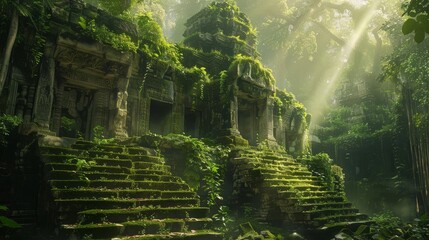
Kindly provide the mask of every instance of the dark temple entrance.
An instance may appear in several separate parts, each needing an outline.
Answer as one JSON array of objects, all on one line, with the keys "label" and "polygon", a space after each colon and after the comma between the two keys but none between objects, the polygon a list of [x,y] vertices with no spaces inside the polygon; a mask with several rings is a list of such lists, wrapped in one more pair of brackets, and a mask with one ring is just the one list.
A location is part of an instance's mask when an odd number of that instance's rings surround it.
[{"label": "dark temple entrance", "polygon": [[257,102],[243,99],[239,99],[238,104],[238,128],[243,138],[249,141],[249,144],[256,145],[258,141],[259,123]]},{"label": "dark temple entrance", "polygon": [[172,106],[172,104],[162,102],[154,100],[151,100],[150,108],[150,112],[149,127],[150,132],[163,135],[170,133]]},{"label": "dark temple entrance", "polygon": [[186,135],[189,135],[196,138],[200,136],[201,117],[202,113],[200,111],[189,109],[191,108],[187,108],[185,109],[184,126],[184,130]]},{"label": "dark temple entrance", "polygon": [[64,95],[63,102],[61,112],[61,118],[60,123],[59,135],[63,137],[70,137],[74,138],[80,136],[88,139],[91,134],[91,116],[93,105],[93,101],[94,95],[93,91],[72,86],[67,86],[64,88],[63,97]]}]

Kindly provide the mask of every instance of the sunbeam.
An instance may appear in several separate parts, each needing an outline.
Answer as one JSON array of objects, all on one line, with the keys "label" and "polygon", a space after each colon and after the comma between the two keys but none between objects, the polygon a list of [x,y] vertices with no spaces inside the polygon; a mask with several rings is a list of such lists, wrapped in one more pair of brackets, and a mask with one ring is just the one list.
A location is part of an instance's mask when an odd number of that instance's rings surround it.
[{"label": "sunbeam", "polygon": [[377,11],[376,10],[380,3],[378,2],[373,2],[366,12],[362,19],[359,23],[351,36],[336,57],[336,61],[331,64],[332,68],[327,70],[324,74],[321,81],[319,81],[319,86],[316,92],[313,96],[308,106],[308,110],[312,115],[312,127],[317,126],[323,116],[324,110],[329,105],[328,101],[337,86],[340,79],[345,70],[348,63],[350,57],[355,50],[356,52],[356,47],[363,35],[366,34],[367,27],[370,22],[374,17]]}]

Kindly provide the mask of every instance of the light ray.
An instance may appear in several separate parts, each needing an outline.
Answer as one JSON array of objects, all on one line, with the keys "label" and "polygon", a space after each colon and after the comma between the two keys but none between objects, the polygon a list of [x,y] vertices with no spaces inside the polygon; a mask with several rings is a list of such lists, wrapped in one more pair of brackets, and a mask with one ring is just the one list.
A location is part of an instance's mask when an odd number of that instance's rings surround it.
[{"label": "light ray", "polygon": [[308,107],[309,112],[312,114],[312,127],[314,128],[320,121],[328,104],[328,100],[333,93],[348,64],[348,61],[353,52],[357,50],[356,47],[362,37],[366,32],[368,26],[370,22],[375,16],[377,12],[376,10],[380,3],[379,1],[374,1],[369,7],[367,11],[362,19],[359,23],[351,36],[344,46],[342,50],[338,55],[335,62],[330,63],[332,67],[330,70],[326,71],[321,80],[317,91],[314,95]]}]

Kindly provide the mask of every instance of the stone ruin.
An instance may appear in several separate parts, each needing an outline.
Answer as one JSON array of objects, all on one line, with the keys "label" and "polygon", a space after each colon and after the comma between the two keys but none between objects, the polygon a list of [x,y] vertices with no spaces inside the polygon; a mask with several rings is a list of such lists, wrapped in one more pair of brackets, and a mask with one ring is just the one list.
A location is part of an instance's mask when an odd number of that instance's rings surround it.
[{"label": "stone ruin", "polygon": [[[103,126],[103,136],[123,140],[144,135],[150,132],[158,134],[183,133],[198,138],[211,138],[224,145],[245,148],[249,150],[234,150],[231,156],[231,205],[250,204],[261,207],[254,217],[263,222],[307,226],[320,229],[330,224],[349,222],[365,223],[366,216],[358,214],[343,197],[343,192],[327,191],[305,166],[295,161],[289,154],[297,155],[306,151],[307,133],[310,117],[290,93],[277,89],[271,71],[262,65],[256,47],[256,36],[248,18],[235,6],[225,2],[212,3],[187,21],[183,44],[176,46],[182,57],[181,68],[139,50],[135,52],[120,51],[113,47],[81,35],[79,24],[82,17],[101,23],[116,34],[126,34],[135,42],[145,34],[130,22],[109,16],[106,12],[77,0],[56,1],[50,21],[50,27],[37,80],[28,76],[26,66],[15,61],[1,98],[1,112],[18,116],[24,119],[19,133],[24,136],[39,136],[39,156],[31,160],[40,162],[47,169],[42,174],[36,167],[26,173],[33,180],[48,179],[48,187],[42,192],[32,194],[56,203],[43,206],[42,213],[51,216],[48,223],[62,226],[65,236],[83,237],[88,232],[100,237],[124,236],[144,233],[147,229],[135,226],[124,219],[118,220],[105,209],[102,218],[87,205],[73,202],[81,193],[67,199],[67,188],[92,187],[85,194],[93,194],[94,198],[105,196],[93,189],[98,185],[111,192],[116,189],[97,179],[108,177],[106,173],[119,178],[126,176],[138,177],[142,174],[148,174],[154,179],[174,179],[166,166],[148,173],[141,169],[147,161],[162,165],[164,161],[151,150],[139,147],[106,145],[102,149],[108,158],[104,160],[91,153],[93,145],[85,141],[94,139],[94,127]],[[70,186],[64,182],[72,168],[60,156],[67,158],[86,149],[104,174],[86,173],[89,182],[75,182]],[[171,191],[164,196],[188,196],[183,204],[164,202],[161,207],[178,206],[182,208],[199,206],[198,202],[185,183],[151,190],[161,198],[165,189]],[[133,179],[138,186],[132,194],[119,191],[134,201],[106,204],[108,209],[126,208],[145,205],[136,194],[145,190],[145,184]],[[157,212],[153,214],[163,216],[186,219],[168,223],[179,232],[184,231],[185,224],[204,230],[206,225],[188,221],[185,214],[177,210],[173,215]],[[109,225],[89,228],[72,225],[79,218],[82,224],[101,224],[103,219],[110,221]],[[185,239],[222,238],[218,233],[208,232]],[[208,215],[191,209],[202,224]],[[196,67],[206,74],[194,76],[191,69]],[[253,146],[265,145],[272,150],[258,151]],[[145,215],[142,210],[128,219],[137,219],[137,215]],[[158,224],[152,234],[160,233]],[[131,187],[123,180],[124,188]],[[188,193],[177,193],[180,189]],[[129,155],[121,155],[122,150]]]}]

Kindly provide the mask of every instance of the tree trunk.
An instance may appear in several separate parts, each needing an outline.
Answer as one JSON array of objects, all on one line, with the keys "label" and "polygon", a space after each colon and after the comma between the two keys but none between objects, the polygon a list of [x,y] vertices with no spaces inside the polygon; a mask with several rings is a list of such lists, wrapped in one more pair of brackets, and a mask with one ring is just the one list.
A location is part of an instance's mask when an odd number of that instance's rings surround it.
[{"label": "tree trunk", "polygon": [[18,12],[15,8],[12,12],[12,15],[10,25],[9,32],[6,44],[2,54],[2,61],[0,67],[0,97],[6,80],[9,68],[10,59],[12,51],[17,36],[19,21],[19,17]]}]

